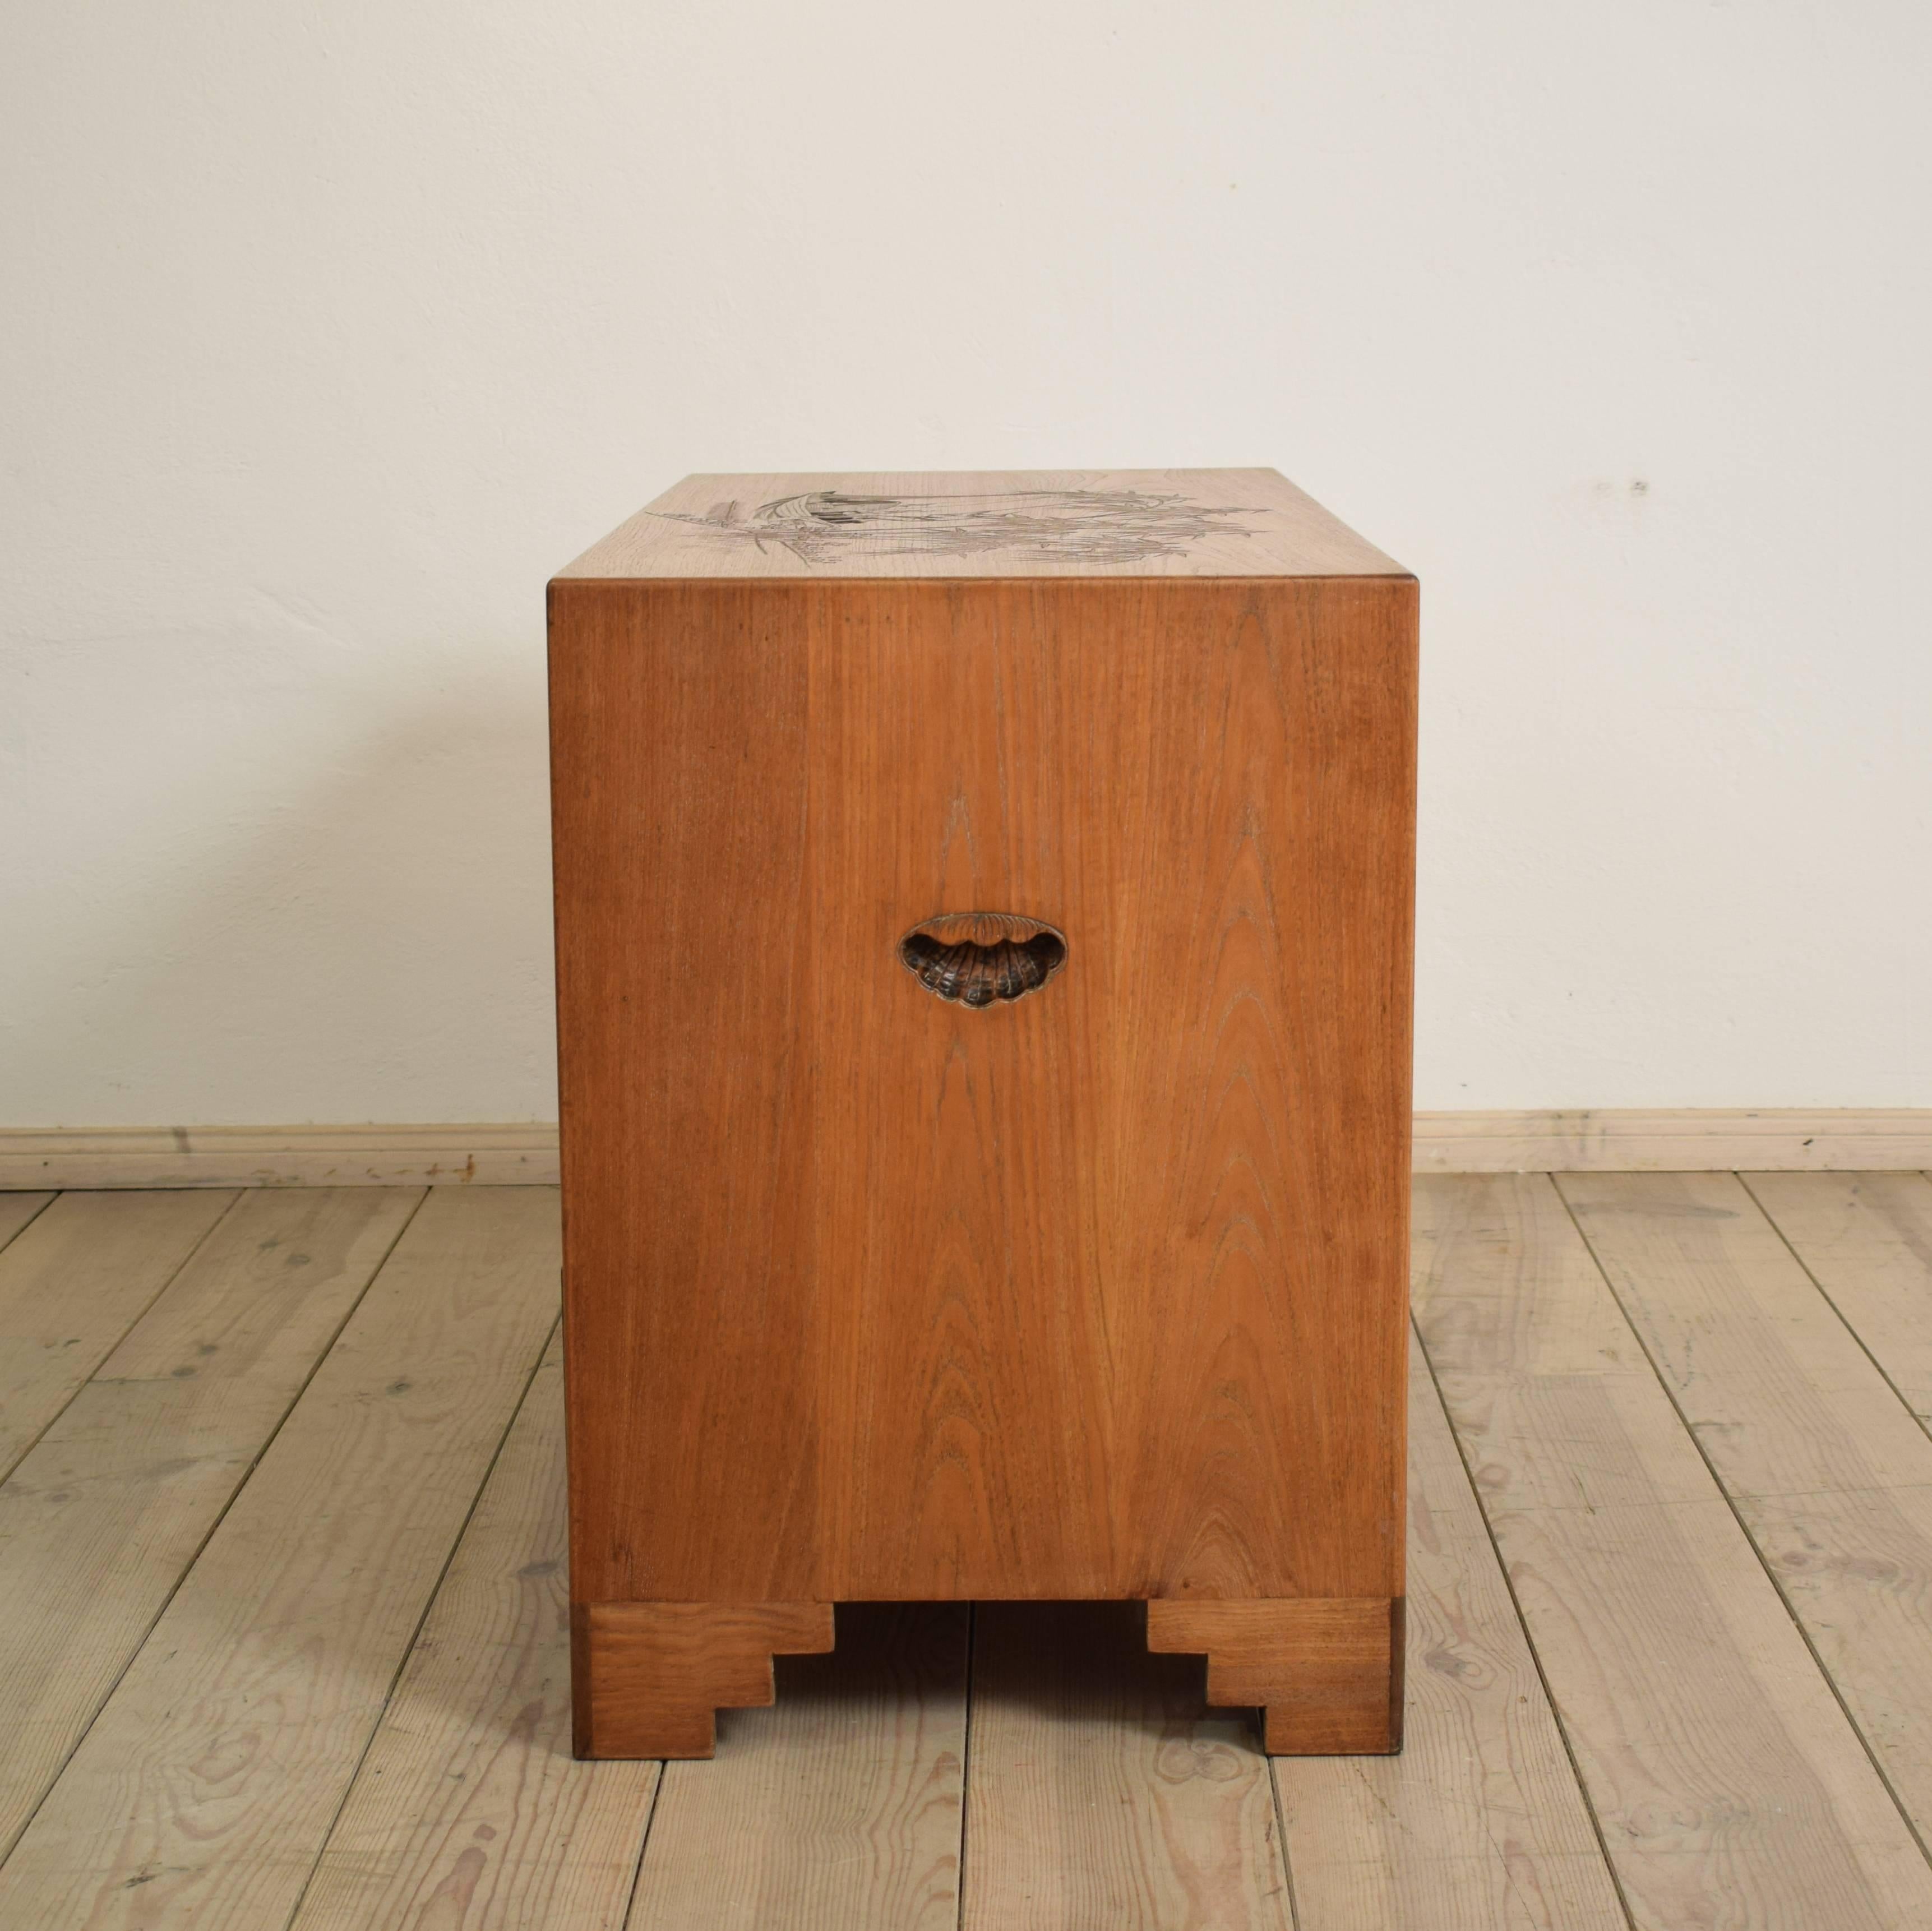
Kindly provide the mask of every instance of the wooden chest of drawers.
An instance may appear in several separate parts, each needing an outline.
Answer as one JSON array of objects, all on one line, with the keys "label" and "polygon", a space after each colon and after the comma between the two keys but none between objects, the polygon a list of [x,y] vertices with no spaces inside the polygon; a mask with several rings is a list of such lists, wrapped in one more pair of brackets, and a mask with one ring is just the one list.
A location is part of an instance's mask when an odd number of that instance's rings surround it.
[{"label": "wooden chest of drawers", "polygon": [[1144,1599],[1153,1647],[1205,1655],[1210,1701],[1263,1707],[1270,1752],[1388,1751],[1399,1741],[1417,604],[1414,580],[1269,470],[1002,475],[692,477],[593,549],[550,586],[550,654],[578,1750],[587,1756],[708,1755],[716,1709],[770,1700],[772,1654],[830,1649],[838,1601],[1022,1597]]}]

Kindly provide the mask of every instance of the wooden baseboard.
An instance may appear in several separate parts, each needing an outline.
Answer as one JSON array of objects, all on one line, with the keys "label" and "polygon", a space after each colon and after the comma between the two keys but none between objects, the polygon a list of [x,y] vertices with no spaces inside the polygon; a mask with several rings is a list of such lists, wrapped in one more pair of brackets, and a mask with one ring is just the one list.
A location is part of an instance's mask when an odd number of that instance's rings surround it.
[{"label": "wooden baseboard", "polygon": [[[554,1123],[0,1129],[0,1189],[556,1183],[558,1135]],[[1769,1170],[1871,1171],[1932,1169],[1932,1109],[1488,1111],[1418,1113],[1414,1120],[1414,1165],[1418,1172]]]},{"label": "wooden baseboard", "polygon": [[559,1171],[556,1126],[552,1123],[523,1124],[457,1124],[40,1129],[0,1129],[0,1189],[422,1185],[446,1183],[556,1184]]},{"label": "wooden baseboard", "polygon": [[1701,1171],[1912,1171],[1932,1167],[1932,1108],[1913,1109],[1597,1109],[1418,1113],[1414,1120],[1414,1167],[1417,1172]]}]

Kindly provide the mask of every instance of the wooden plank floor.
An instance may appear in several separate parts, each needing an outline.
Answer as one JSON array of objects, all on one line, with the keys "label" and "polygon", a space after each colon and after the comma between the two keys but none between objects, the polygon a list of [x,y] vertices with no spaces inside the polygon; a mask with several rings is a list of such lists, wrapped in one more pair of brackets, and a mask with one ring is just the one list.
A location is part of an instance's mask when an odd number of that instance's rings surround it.
[{"label": "wooden plank floor", "polygon": [[1425,1176],[1417,1182],[1408,1750],[1400,1759],[1265,1759],[1241,1714],[1204,1708],[1198,1662],[1146,1654],[1132,1605],[848,1607],[834,1655],[780,1660],[776,1708],[725,1713],[713,1763],[578,1765],[570,1759],[555,1195],[537,1187],[0,1196],[0,1923],[21,1931],[1928,1931],[1932,1907],[1932,1180],[1919,1174]]}]

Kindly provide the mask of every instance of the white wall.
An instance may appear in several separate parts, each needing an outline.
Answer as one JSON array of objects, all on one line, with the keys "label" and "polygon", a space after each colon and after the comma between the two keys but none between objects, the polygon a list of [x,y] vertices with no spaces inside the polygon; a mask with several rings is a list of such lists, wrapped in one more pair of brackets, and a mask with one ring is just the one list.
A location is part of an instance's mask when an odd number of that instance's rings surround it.
[{"label": "white wall", "polygon": [[1932,645],[1921,560],[1932,520],[1931,15],[1910,0],[1143,3],[662,4],[662,0],[359,0],[39,4],[0,22],[0,172],[4,172],[0,723],[0,1124],[505,1120],[553,1115],[540,592],[549,571],[688,469],[1276,463],[1423,576],[1426,667],[1418,1104],[1432,1106],[1931,1104]]}]

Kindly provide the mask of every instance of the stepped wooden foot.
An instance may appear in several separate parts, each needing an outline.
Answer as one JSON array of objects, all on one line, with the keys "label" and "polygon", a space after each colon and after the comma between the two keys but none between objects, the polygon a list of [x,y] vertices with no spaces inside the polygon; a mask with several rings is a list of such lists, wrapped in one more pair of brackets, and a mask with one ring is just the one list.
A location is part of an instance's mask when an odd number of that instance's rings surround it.
[{"label": "stepped wooden foot", "polygon": [[1215,1706],[1259,1706],[1264,1711],[1264,1750],[1270,1755],[1388,1754],[1400,1749],[1402,1711],[1402,1599],[1308,1599],[1237,1600],[1167,1599],[1148,1603],[1148,1645],[1155,1652],[1202,1653],[1208,1659],[1207,1701]]},{"label": "stepped wooden foot", "polygon": [[773,1655],[829,1652],[834,1648],[834,1612],[830,1603],[616,1603],[575,1604],[572,1613],[574,1748],[579,1759],[710,1758],[715,1752],[716,1709],[767,1705],[775,1702]]}]

